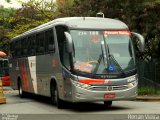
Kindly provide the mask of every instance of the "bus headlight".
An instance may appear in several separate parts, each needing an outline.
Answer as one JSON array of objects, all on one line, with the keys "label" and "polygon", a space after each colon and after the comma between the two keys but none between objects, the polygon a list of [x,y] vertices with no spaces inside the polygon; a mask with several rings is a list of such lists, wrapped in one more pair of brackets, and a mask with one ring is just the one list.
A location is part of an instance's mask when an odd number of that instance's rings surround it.
[{"label": "bus headlight", "polygon": [[127,83],[128,81],[128,86],[127,84],[128,88],[130,88],[134,86],[138,83],[138,79],[137,76],[133,76],[133,77],[128,78]]},{"label": "bus headlight", "polygon": [[137,80],[137,76],[133,76],[133,77],[128,78],[127,82],[129,83]]},{"label": "bus headlight", "polygon": [[72,82],[76,87],[85,88],[83,89],[88,89],[91,85],[78,82],[79,81],[72,80]]},{"label": "bus headlight", "polygon": [[128,83],[128,88],[130,88],[136,85],[137,83],[136,79],[135,81],[134,81],[130,83]]}]

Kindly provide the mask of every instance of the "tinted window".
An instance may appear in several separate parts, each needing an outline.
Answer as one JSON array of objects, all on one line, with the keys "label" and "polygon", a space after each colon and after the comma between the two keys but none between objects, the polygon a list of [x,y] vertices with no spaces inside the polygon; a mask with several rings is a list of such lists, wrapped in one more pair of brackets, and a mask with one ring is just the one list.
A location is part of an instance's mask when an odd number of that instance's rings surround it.
[{"label": "tinted window", "polygon": [[36,35],[36,41],[37,47],[36,52],[39,54],[43,54],[45,51],[45,43],[44,39],[45,41],[44,37],[44,33],[42,32]]},{"label": "tinted window", "polygon": [[36,52],[36,39],[35,35],[31,35],[33,36],[29,36],[28,39],[29,44],[28,48],[29,54],[30,56],[34,56]]},{"label": "tinted window", "polygon": [[23,38],[21,41],[22,48],[21,46],[22,54],[22,56],[27,56],[29,52],[28,51],[28,42],[27,38]]},{"label": "tinted window", "polygon": [[10,45],[10,53],[13,58],[15,58],[15,42],[12,42]]},{"label": "tinted window", "polygon": [[22,41],[19,40],[15,41],[15,45],[14,43],[15,47],[15,55],[16,57],[20,57],[21,55],[21,42]]},{"label": "tinted window", "polygon": [[46,45],[45,48],[46,52],[53,51],[55,51],[54,39],[53,30],[51,29],[45,32],[45,41]]}]

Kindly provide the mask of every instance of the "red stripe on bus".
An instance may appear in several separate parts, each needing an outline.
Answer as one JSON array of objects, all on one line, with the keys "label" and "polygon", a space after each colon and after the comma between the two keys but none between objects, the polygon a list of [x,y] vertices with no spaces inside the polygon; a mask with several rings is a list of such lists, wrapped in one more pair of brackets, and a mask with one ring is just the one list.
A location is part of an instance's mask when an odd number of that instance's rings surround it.
[{"label": "red stripe on bus", "polygon": [[28,91],[28,86],[27,82],[26,75],[24,67],[24,63],[25,62],[21,61],[21,68],[22,72],[21,70],[22,74],[23,84],[24,86],[24,90]]},{"label": "red stripe on bus", "polygon": [[105,82],[105,80],[103,79],[82,79],[78,81],[78,82],[86,84],[104,84]]}]

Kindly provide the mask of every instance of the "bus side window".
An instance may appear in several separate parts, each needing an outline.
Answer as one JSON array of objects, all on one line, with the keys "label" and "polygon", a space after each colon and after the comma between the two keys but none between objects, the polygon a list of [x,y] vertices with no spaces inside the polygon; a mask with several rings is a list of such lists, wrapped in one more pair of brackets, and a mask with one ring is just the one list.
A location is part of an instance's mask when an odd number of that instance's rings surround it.
[{"label": "bus side window", "polygon": [[16,53],[15,46],[16,45],[15,42],[12,42],[10,48],[11,54],[13,58],[16,58],[15,53]]},{"label": "bus side window", "polygon": [[15,49],[14,45],[15,47],[14,42],[11,42],[10,47],[10,56],[11,54],[12,58],[15,58]]},{"label": "bus side window", "polygon": [[31,36],[29,36],[27,42],[28,40],[28,54],[30,57],[31,53]]},{"label": "bus side window", "polygon": [[45,41],[44,37],[44,33],[42,31],[40,34],[39,32],[36,36],[36,42],[37,48],[36,53],[39,54],[43,54],[45,50],[44,45],[45,47],[45,44],[44,39]]},{"label": "bus side window", "polygon": [[46,42],[45,48],[46,52],[55,52],[55,48],[54,39],[53,30],[51,29],[45,32],[45,40],[46,38],[45,44]]},{"label": "bus side window", "polygon": [[19,39],[17,42],[17,56],[20,57],[21,57],[21,41]]},{"label": "bus side window", "polygon": [[36,51],[36,40],[34,35],[33,35],[29,37],[28,38],[29,45],[28,48],[29,54],[30,56],[34,56]]},{"label": "bus side window", "polygon": [[31,37],[31,43],[30,41],[31,50],[31,54],[32,56],[36,54],[36,36],[35,35]]},{"label": "bus side window", "polygon": [[18,55],[18,46],[17,48],[18,44],[18,41],[15,41],[15,57],[19,56]]},{"label": "bus side window", "polygon": [[24,42],[22,43],[23,49],[23,56],[27,56],[28,54],[28,42],[27,44],[28,40],[27,42],[28,39],[26,38],[22,40]]},{"label": "bus side window", "polygon": [[18,41],[15,41],[15,57],[20,57],[21,55],[21,46],[20,42],[21,44],[20,40],[16,40]]}]

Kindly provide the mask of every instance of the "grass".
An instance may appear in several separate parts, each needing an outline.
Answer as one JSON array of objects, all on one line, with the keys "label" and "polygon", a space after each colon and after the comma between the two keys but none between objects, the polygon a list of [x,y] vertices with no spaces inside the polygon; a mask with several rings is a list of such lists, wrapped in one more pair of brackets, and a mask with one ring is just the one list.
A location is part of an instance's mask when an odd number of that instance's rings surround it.
[{"label": "grass", "polygon": [[139,87],[138,90],[138,95],[160,95],[160,89],[159,88],[155,89],[154,87],[144,86],[146,87]]}]

